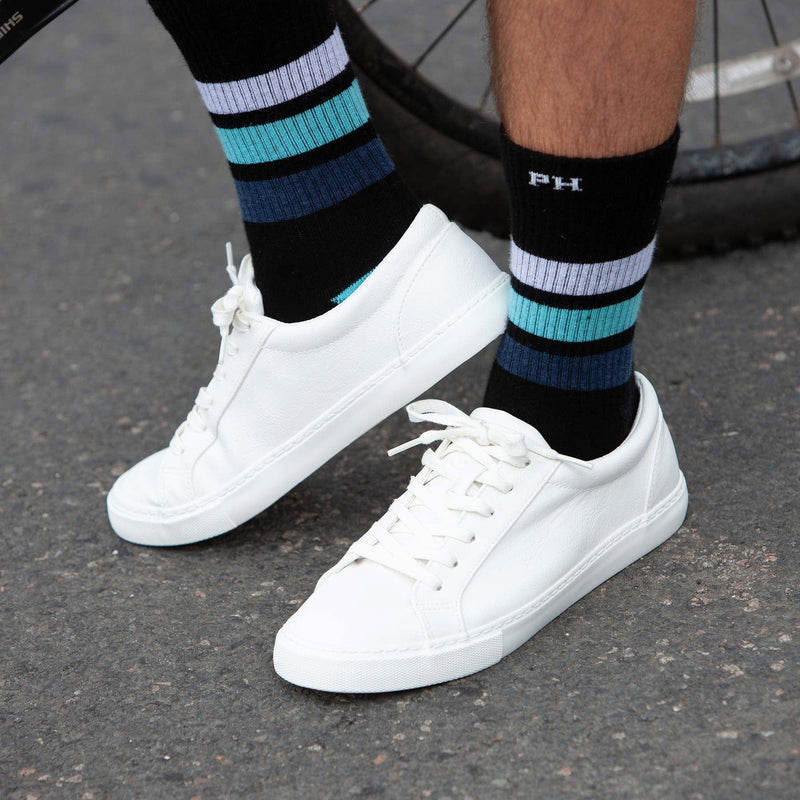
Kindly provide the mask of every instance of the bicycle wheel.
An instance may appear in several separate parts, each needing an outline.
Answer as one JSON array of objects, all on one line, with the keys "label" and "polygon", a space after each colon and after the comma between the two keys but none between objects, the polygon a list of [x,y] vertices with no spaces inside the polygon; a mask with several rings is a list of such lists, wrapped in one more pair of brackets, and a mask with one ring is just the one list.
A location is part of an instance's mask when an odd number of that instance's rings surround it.
[{"label": "bicycle wheel", "polygon": [[[659,237],[661,251],[684,254],[707,249],[718,250],[777,237],[795,235],[800,227],[800,112],[797,99],[800,75],[800,14],[789,9],[794,0],[727,0],[723,15],[714,0],[702,24],[682,116],[682,143],[666,198]],[[498,120],[492,113],[488,69],[483,64],[484,76],[465,81],[478,89],[470,99],[458,91],[447,85],[454,56],[438,52],[448,38],[473,54],[470,62],[458,62],[471,71],[476,64],[474,39],[483,29],[483,4],[468,0],[443,10],[437,31],[426,30],[421,21],[432,17],[429,5],[424,14],[413,14],[413,0],[362,0],[356,8],[345,0],[335,0],[340,24],[378,128],[402,175],[424,200],[436,203],[465,226],[508,236],[507,198],[499,151]],[[755,10],[764,27],[765,47],[756,46],[758,31],[746,9]],[[404,35],[403,56],[394,49]],[[417,22],[413,36],[407,32]]]}]

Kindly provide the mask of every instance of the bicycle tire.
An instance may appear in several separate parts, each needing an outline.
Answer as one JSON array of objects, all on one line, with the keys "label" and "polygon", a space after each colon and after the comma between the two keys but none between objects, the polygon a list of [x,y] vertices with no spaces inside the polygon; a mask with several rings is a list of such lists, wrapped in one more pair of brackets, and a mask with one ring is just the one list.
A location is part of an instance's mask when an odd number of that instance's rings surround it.
[{"label": "bicycle tire", "polygon": [[[509,224],[507,195],[500,154],[498,125],[441,92],[396,56],[345,0],[336,0],[338,21],[377,127],[401,174],[423,201],[435,203],[461,224],[502,237],[508,236]],[[719,251],[778,238],[790,238],[800,233],[800,133],[791,131],[738,145],[679,153],[665,200],[659,231],[659,249],[664,254],[685,255],[701,251]]]}]

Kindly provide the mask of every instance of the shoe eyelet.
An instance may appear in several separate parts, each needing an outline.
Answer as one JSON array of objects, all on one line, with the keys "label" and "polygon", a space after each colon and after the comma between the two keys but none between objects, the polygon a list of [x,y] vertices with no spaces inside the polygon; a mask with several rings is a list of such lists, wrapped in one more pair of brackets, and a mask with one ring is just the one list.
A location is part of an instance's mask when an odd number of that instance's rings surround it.
[{"label": "shoe eyelet", "polygon": [[474,543],[476,541],[477,537],[475,534],[473,534],[467,543],[470,544]]},{"label": "shoe eyelet", "polygon": [[437,588],[433,589],[434,592],[438,592],[442,591],[443,587],[443,585],[439,585]]},{"label": "shoe eyelet", "polygon": [[458,567],[459,566],[459,562],[457,558],[454,563],[451,565],[450,566],[451,569],[454,569]]},{"label": "shoe eyelet", "polygon": [[511,484],[508,489],[506,489],[503,493],[503,494],[507,494],[511,493],[514,489],[515,488],[514,484]]}]

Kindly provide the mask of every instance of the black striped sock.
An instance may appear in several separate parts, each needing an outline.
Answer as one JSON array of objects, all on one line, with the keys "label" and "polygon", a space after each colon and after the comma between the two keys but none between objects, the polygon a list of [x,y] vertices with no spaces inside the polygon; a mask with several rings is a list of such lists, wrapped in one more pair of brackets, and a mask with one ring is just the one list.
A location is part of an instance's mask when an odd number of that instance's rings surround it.
[{"label": "black striped sock", "polygon": [[633,343],[635,324],[654,247],[657,222],[678,142],[678,132],[657,148],[629,156],[599,159],[564,158],[530,151],[503,137],[503,157],[511,200],[512,232],[511,255],[512,287],[507,328],[493,366],[485,398],[486,406],[504,409],[538,428],[550,445],[561,453],[585,459],[594,459],[615,449],[627,436],[638,408],[638,394],[633,375]]},{"label": "black striped sock", "polygon": [[284,321],[298,321],[322,314],[347,298],[398,241],[421,206],[399,177],[372,124],[327,0],[148,0],[187,60],[217,131],[234,178],[259,286],[268,315]]}]

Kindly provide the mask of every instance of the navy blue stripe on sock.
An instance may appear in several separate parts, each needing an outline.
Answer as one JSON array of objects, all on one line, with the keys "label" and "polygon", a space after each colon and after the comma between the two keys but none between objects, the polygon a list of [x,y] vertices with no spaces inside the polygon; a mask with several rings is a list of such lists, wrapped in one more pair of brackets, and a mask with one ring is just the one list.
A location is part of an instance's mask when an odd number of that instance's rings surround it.
[{"label": "navy blue stripe on sock", "polygon": [[267,223],[298,218],[324,209],[339,203],[380,180],[394,171],[394,165],[379,140],[375,137],[371,142],[328,162],[294,174],[263,181],[235,181],[244,220],[248,222]]},{"label": "navy blue stripe on sock", "polygon": [[633,343],[605,353],[582,356],[564,356],[541,352],[521,344],[508,336],[503,336],[497,355],[497,362],[508,372],[527,381],[544,386],[575,391],[588,391],[611,388],[624,384],[629,380],[632,371],[633,357]]}]

